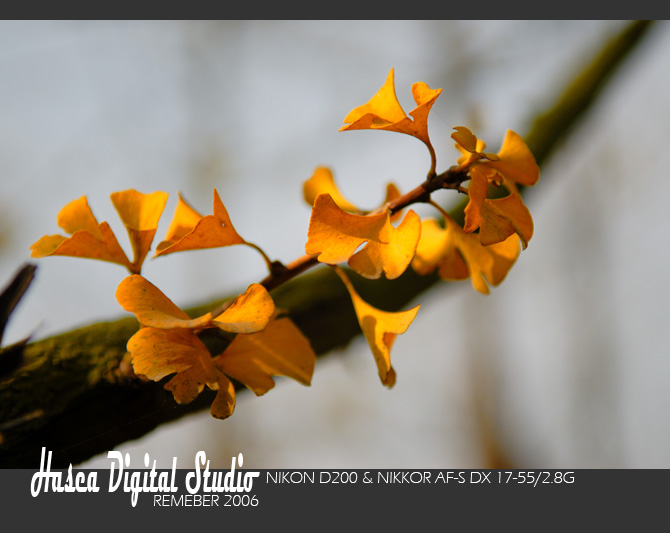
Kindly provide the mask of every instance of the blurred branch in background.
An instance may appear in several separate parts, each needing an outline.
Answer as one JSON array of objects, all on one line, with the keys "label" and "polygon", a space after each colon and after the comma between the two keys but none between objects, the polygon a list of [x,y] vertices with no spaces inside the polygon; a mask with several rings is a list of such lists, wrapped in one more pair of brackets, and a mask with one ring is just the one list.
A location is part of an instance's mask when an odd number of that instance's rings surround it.
[{"label": "blurred branch in background", "polygon": [[[26,345],[24,366],[0,383],[0,427],[6,428],[0,440],[0,468],[33,466],[43,446],[53,451],[52,468],[63,468],[109,450],[121,443],[146,434],[161,424],[208,407],[213,395],[203,394],[192,404],[181,406],[175,404],[170,393],[159,384],[129,378],[126,342],[139,326],[133,317],[86,327]],[[570,83],[557,103],[536,118],[525,138],[540,165],[559,147],[593,104],[611,76],[647,33],[652,23],[638,20],[609,42],[588,66]],[[278,307],[289,309],[291,317],[309,339],[317,354],[324,354],[337,347],[345,346],[360,333],[347,291],[329,269],[320,269],[295,279],[272,293]],[[389,310],[398,310],[438,282],[434,276],[419,276],[409,271],[398,280],[371,283],[359,280],[356,289],[372,305]],[[490,448],[490,464],[508,464],[502,453]],[[484,426],[487,441],[494,442],[493,429]],[[41,409],[44,415],[37,418],[26,416]],[[193,315],[203,313],[203,308],[190,310]],[[210,309],[216,301],[202,307]],[[458,217],[461,206],[453,213]]]}]

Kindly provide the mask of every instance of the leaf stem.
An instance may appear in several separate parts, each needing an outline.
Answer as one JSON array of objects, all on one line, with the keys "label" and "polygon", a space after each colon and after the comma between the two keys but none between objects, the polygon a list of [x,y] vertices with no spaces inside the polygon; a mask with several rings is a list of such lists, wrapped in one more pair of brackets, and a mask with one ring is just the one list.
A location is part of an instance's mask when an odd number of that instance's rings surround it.
[{"label": "leaf stem", "polygon": [[263,258],[270,273],[272,273],[275,268],[275,264],[264,251],[261,247],[251,242],[245,241],[244,245],[245,244],[253,248],[260,253]]}]

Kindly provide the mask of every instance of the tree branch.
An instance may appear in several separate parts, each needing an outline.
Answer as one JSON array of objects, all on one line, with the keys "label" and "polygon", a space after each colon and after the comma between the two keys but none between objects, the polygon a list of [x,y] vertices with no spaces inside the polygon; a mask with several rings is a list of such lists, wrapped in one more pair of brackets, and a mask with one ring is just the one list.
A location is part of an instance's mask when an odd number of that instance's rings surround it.
[{"label": "tree branch", "polygon": [[[141,437],[161,424],[208,407],[213,399],[213,393],[204,393],[193,403],[181,406],[175,403],[170,392],[164,390],[161,383],[128,379],[126,341],[137,331],[138,323],[133,317],[95,324],[26,345],[23,366],[0,383],[0,468],[33,468],[38,463],[42,446],[53,451],[52,468],[65,468],[111,449],[123,442]],[[318,355],[346,345],[361,332],[348,293],[330,268],[320,268],[273,288],[272,295],[278,308],[289,309],[289,315],[308,338]],[[546,160],[595,101],[611,76],[651,27],[651,22],[638,21],[632,23],[609,43],[586,69],[576,77],[553,107],[537,117],[525,139],[540,165]],[[437,276],[419,276],[409,269],[402,277],[395,281],[379,280],[371,282],[352,275],[357,291],[369,303],[385,310],[399,310],[438,281]],[[211,302],[205,306],[188,311],[191,316],[199,316],[219,303]],[[463,204],[450,213],[454,219],[462,222]]]}]

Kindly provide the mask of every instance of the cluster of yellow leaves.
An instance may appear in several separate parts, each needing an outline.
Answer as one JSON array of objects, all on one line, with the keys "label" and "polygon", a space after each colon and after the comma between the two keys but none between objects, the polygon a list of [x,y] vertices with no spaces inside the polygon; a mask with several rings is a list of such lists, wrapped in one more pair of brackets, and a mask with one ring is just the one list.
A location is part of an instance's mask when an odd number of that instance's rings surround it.
[{"label": "cluster of yellow leaves", "polygon": [[158,191],[150,194],[144,194],[134,190],[127,190],[111,194],[111,200],[126,228],[134,254],[132,263],[127,257],[107,222],[98,223],[89,206],[85,196],[71,202],[60,211],[57,218],[58,225],[72,236],[66,237],[59,235],[44,236],[31,246],[31,256],[36,258],[59,255],[95,259],[117,263],[125,267],[132,273],[139,273],[150,248],[168,197],[167,193]]},{"label": "cluster of yellow leaves", "polygon": [[[410,265],[419,275],[437,271],[441,279],[470,281],[480,294],[501,283],[533,235],[533,220],[521,197],[519,186],[533,186],[539,178],[539,167],[521,136],[509,130],[498,153],[485,152],[485,144],[466,127],[458,126],[452,136],[461,155],[456,165],[440,176],[435,173],[436,155],[428,134],[428,114],[441,92],[420,81],[411,86],[416,107],[407,115],[396,98],[393,68],[382,87],[366,104],[356,107],[345,118],[341,131],[368,129],[408,134],[424,142],[432,155],[428,186],[450,174],[458,179],[441,185],[469,194],[463,228],[436,204],[430,202],[444,214],[444,227],[435,219],[422,220],[412,209],[404,213],[402,208],[429,195],[436,187],[403,197],[393,184],[387,184],[384,202],[372,212],[360,209],[340,192],[329,168],[319,166],[303,186],[304,199],[312,207],[305,252],[320,262],[333,266],[349,292],[360,327],[373,353],[381,382],[391,388],[397,380],[389,355],[396,336],[405,332],[420,308],[392,313],[375,308],[362,299],[339,264],[346,262],[353,271],[368,279],[398,279]],[[91,258],[122,264],[132,274],[120,283],[116,295],[121,307],[136,315],[141,327],[128,343],[135,372],[155,381],[172,376],[165,385],[179,404],[193,401],[206,387],[217,392],[211,411],[216,418],[230,417],[235,407],[235,380],[261,396],[275,385],[272,376],[285,375],[309,386],[316,357],[307,340],[288,318],[279,318],[272,298],[262,284],[251,284],[243,294],[212,312],[192,319],[140,274],[169,195],[160,191],[148,195],[131,190],[111,194],[111,199],[128,233],[134,256],[130,262],[107,223],[98,223],[84,196],[62,208],[57,224],[71,236],[46,235],[32,245],[32,257],[60,255]],[[185,251],[244,244],[259,250],[273,275],[273,264],[260,248],[239,236],[215,188],[211,215],[201,215],[180,196],[165,238],[156,247],[155,257]],[[225,351],[213,356],[198,335],[213,328],[234,336]],[[491,196],[489,192],[502,189],[505,193]],[[469,181],[467,190],[460,184]]]},{"label": "cluster of yellow leaves", "polygon": [[[432,273],[436,268],[440,277],[446,280],[462,280],[470,278],[474,288],[482,294],[489,294],[489,284],[495,286],[502,282],[518,257],[521,247],[526,248],[533,234],[533,219],[523,201],[517,185],[531,186],[538,182],[539,167],[523,139],[516,132],[508,131],[498,154],[484,152],[485,144],[465,127],[457,127],[451,137],[457,142],[456,147],[462,154],[457,163],[457,170],[467,170],[470,181],[467,191],[469,198],[464,212],[465,218],[463,229],[444,211],[445,227],[441,228],[437,220],[429,219],[422,222],[422,235],[411,267],[420,274]],[[488,198],[490,189],[502,187],[508,195],[500,198]]]},{"label": "cluster of yellow leaves", "polygon": [[[242,294],[222,308],[192,319],[164,295],[160,290],[139,274],[150,249],[168,194],[161,192],[143,194],[133,190],[112,193],[111,199],[127,229],[134,255],[132,263],[127,257],[106,221],[98,224],[84,196],[65,206],[58,215],[58,223],[71,237],[56,235],[43,237],[32,245],[32,257],[63,255],[109,261],[125,266],[132,274],[119,284],[116,295],[121,307],[137,316],[141,328],[129,341],[127,346],[135,373],[156,381],[175,374],[165,385],[178,403],[190,403],[207,387],[218,392],[211,408],[212,416],[226,418],[232,414],[235,404],[235,388],[232,380],[237,380],[260,396],[275,386],[272,376],[285,375],[309,386],[316,356],[307,340],[289,318],[278,318],[274,303],[266,289],[261,284],[253,284]],[[246,244],[259,250],[267,260],[267,256],[255,245],[244,240],[236,231],[218,194],[214,189],[213,215],[202,216],[180,197],[165,239],[157,247],[156,256],[182,251]],[[227,349],[213,357],[197,334],[211,327],[235,335]]]},{"label": "cluster of yellow leaves", "polygon": [[[156,287],[138,274],[124,279],[117,289],[117,299],[124,309],[135,314],[142,327],[128,342],[128,349],[132,355],[134,371],[155,381],[174,374],[164,387],[172,392],[175,400],[182,404],[192,402],[207,387],[218,392],[211,408],[211,415],[222,420],[232,415],[235,405],[235,389],[231,379],[237,380],[260,396],[275,386],[272,376],[281,375],[290,377],[306,385],[310,385],[315,359],[315,355],[308,341],[289,318],[276,318],[274,302],[262,285],[252,284],[245,293],[239,296],[221,313],[215,316],[211,313],[191,319]],[[225,350],[214,357],[196,334],[206,328],[217,328],[223,331],[237,334]]]},{"label": "cluster of yellow leaves", "polygon": [[[533,233],[533,221],[521,198],[517,185],[535,185],[539,176],[539,169],[531,152],[518,134],[509,130],[501,149],[497,154],[483,152],[486,145],[465,127],[457,127],[452,136],[462,154],[453,170],[470,180],[464,227],[459,226],[450,216],[435,204],[445,217],[444,229],[434,218],[422,221],[414,211],[409,210],[397,228],[390,221],[401,216],[400,211],[392,214],[387,204],[401,194],[389,186],[385,203],[374,212],[364,212],[341,194],[328,167],[318,167],[303,187],[304,198],[312,207],[305,252],[325,264],[336,265],[346,261],[353,271],[368,279],[376,279],[384,275],[389,279],[399,278],[410,264],[418,274],[427,274],[437,270],[441,278],[451,280],[471,279],[473,287],[481,293],[489,294],[489,285],[497,285],[504,279],[520,253],[520,241],[525,249]],[[384,85],[367,103],[352,110],[344,119],[345,125],[339,131],[366,129],[392,131],[417,137],[429,147],[433,158],[432,173],[435,162],[427,127],[428,113],[442,89],[432,90],[424,83],[415,83],[411,88],[417,106],[408,117],[397,100],[394,85],[394,73],[391,69]],[[382,384],[392,387],[396,377],[390,362],[390,349],[395,336],[404,332],[417,314],[418,308],[398,313],[388,313],[372,307],[361,299],[342,270],[336,266],[336,271],[345,284],[351,296],[359,323],[375,357]],[[488,198],[491,186],[506,187],[507,197]]]},{"label": "cluster of yellow leaves", "polygon": [[[414,211],[409,210],[397,228],[391,223],[398,217],[393,217],[389,209],[382,207],[378,213],[366,214],[345,199],[339,191],[333,180],[331,170],[320,166],[304,186],[304,195],[307,202],[313,203],[305,252],[310,255],[316,255],[319,262],[333,265],[346,261],[353,270],[369,279],[378,279],[383,274],[389,279],[396,279],[404,272],[411,261],[417,246],[420,234],[420,218]],[[400,194],[396,187],[391,184],[387,187],[386,204]],[[365,243],[361,250],[356,250]]]},{"label": "cluster of yellow leaves", "polygon": [[[305,249],[307,254],[316,255],[319,262],[334,265],[346,261],[355,272],[368,279],[377,279],[384,275],[389,279],[395,279],[402,275],[414,257],[421,233],[421,222],[419,216],[410,209],[398,226],[394,227],[391,220],[397,220],[401,216],[399,212],[392,216],[390,210],[384,206],[401,194],[393,184],[388,185],[384,205],[375,213],[366,213],[344,198],[334,181],[331,171],[325,167],[318,167],[310,179],[305,182],[303,188],[305,200],[312,206],[312,210]],[[404,333],[417,314],[419,306],[409,311],[394,313],[383,311],[368,304],[358,295],[344,272],[337,265],[335,269],[350,293],[358,321],[375,359],[381,381],[385,386],[394,387],[396,375],[390,361],[390,350],[396,335]]]},{"label": "cluster of yellow leaves", "polygon": [[[485,144],[465,127],[458,127],[452,137],[457,142],[456,146],[462,154],[457,162],[460,167],[469,168],[470,184],[468,188],[469,202],[465,209],[465,232],[470,233],[479,228],[479,237],[482,244],[487,245],[498,243],[517,233],[525,249],[533,233],[533,222],[530,213],[522,200],[517,185],[531,186],[538,182],[539,176],[539,168],[532,154],[523,140],[518,134],[510,130],[506,134],[501,150],[496,154],[484,153]],[[487,199],[490,185],[505,187],[509,194],[503,198]]]}]

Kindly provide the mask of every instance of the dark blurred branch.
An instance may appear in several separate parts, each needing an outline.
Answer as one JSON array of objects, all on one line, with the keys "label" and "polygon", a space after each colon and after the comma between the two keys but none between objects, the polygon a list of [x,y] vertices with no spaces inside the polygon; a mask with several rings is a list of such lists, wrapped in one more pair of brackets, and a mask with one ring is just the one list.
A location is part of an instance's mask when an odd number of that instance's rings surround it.
[{"label": "dark blurred branch", "polygon": [[[179,407],[160,384],[127,378],[126,342],[139,326],[133,317],[96,324],[26,345],[24,365],[10,377],[0,383],[0,467],[36,468],[39,463],[41,446],[53,451],[52,468],[64,468],[105,452],[126,441],[141,437],[161,424],[210,406],[212,394],[204,394],[191,404]],[[588,67],[576,77],[553,107],[536,118],[525,138],[540,166],[563,141],[596,100],[606,83],[651,27],[650,22],[638,21],[629,24],[623,32],[610,41]],[[292,318],[309,339],[318,354],[324,354],[336,347],[345,346],[360,333],[347,291],[329,268],[320,268],[275,289],[272,294],[278,307],[288,309]],[[386,310],[399,310],[438,281],[434,276],[421,277],[409,271],[396,281],[377,280],[371,283],[356,276],[357,291],[372,304]],[[462,205],[452,213],[458,219]],[[205,305],[207,311],[218,303],[212,302]],[[197,308],[192,314],[204,312]]]}]

